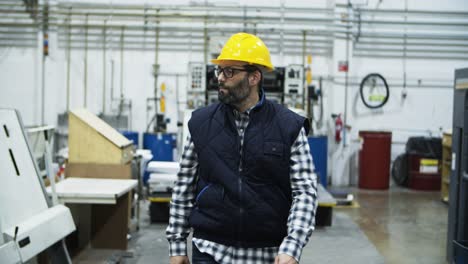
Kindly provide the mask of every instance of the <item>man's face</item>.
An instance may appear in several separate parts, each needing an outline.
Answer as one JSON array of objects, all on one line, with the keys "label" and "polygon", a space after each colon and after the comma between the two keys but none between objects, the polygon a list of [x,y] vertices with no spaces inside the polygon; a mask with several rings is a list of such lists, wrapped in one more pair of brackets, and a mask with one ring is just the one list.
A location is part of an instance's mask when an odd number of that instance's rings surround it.
[{"label": "man's face", "polygon": [[238,105],[246,99],[250,95],[251,91],[248,78],[248,74],[243,67],[242,63],[237,62],[227,63],[227,62],[219,65],[219,68],[224,69],[229,67],[232,71],[232,77],[228,78],[224,72],[218,75],[219,90],[218,91],[218,99],[222,102],[226,104],[233,105]]}]

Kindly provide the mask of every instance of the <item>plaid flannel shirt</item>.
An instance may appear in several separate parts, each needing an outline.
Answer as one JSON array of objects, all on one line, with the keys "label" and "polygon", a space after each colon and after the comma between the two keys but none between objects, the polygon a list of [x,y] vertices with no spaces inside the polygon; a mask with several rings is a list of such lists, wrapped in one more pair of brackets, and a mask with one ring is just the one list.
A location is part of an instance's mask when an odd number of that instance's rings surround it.
[{"label": "plaid flannel shirt", "polygon": [[[282,253],[293,257],[299,262],[303,247],[306,245],[314,229],[315,223],[315,214],[317,206],[317,179],[314,168],[305,129],[302,128],[291,149],[290,168],[290,178],[293,200],[287,223],[288,233],[279,247],[257,248],[243,248],[228,246],[194,237],[192,241],[201,252],[209,254],[219,263],[233,264],[240,263],[273,263],[275,256]],[[173,190],[172,199],[170,205],[170,218],[166,233],[169,244],[170,256],[187,255],[187,243],[186,239],[191,230],[188,222],[188,218],[193,207],[193,202],[196,196],[196,190],[198,161],[193,142],[188,134],[188,139],[180,163],[180,170],[178,174],[178,179]],[[236,125],[241,141],[241,154],[242,150],[244,132],[249,122],[249,114],[251,109],[243,113],[234,110]]]}]

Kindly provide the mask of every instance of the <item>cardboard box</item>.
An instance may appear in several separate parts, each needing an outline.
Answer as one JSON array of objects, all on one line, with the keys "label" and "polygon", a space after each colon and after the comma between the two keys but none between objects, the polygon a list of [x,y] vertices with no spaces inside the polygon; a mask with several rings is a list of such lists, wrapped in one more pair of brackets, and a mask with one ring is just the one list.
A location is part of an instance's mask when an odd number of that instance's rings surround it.
[{"label": "cardboard box", "polygon": [[65,170],[65,176],[68,177],[91,178],[121,179],[132,179],[131,163],[125,164],[107,164],[85,163],[68,163]]}]

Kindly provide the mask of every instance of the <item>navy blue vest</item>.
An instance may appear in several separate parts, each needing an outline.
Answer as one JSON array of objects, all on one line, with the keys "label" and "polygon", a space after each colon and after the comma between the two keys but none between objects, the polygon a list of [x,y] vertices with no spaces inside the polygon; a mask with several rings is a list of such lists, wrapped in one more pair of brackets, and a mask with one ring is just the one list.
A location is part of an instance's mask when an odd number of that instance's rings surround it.
[{"label": "navy blue vest", "polygon": [[197,195],[194,208],[188,221],[194,230],[194,236],[226,245],[242,247],[264,247],[279,246],[287,233],[287,220],[292,201],[290,182],[290,159],[291,147],[303,126],[309,130],[309,123],[306,119],[279,105],[265,99],[263,103],[251,110],[249,124],[244,135],[243,152],[240,156],[240,141],[234,119],[233,109],[227,105],[219,103],[194,111],[188,125],[199,161],[197,189]]}]

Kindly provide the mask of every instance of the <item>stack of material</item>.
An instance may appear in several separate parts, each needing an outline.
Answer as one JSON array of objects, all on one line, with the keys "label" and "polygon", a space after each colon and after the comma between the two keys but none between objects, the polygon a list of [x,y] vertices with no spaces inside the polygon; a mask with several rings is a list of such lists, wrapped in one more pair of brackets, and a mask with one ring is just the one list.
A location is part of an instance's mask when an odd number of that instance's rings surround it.
[{"label": "stack of material", "polygon": [[149,195],[148,199],[150,202],[150,216],[151,222],[168,222],[169,216],[169,203],[171,199],[172,190],[177,179],[177,174],[179,170],[179,162],[152,161],[148,165],[147,171],[150,172],[150,177],[148,181]]},{"label": "stack of material", "polygon": [[171,192],[175,182],[177,179],[177,174],[179,170],[179,162],[152,161],[148,165],[147,171],[151,173],[148,181],[148,185],[150,193],[159,192]]}]

